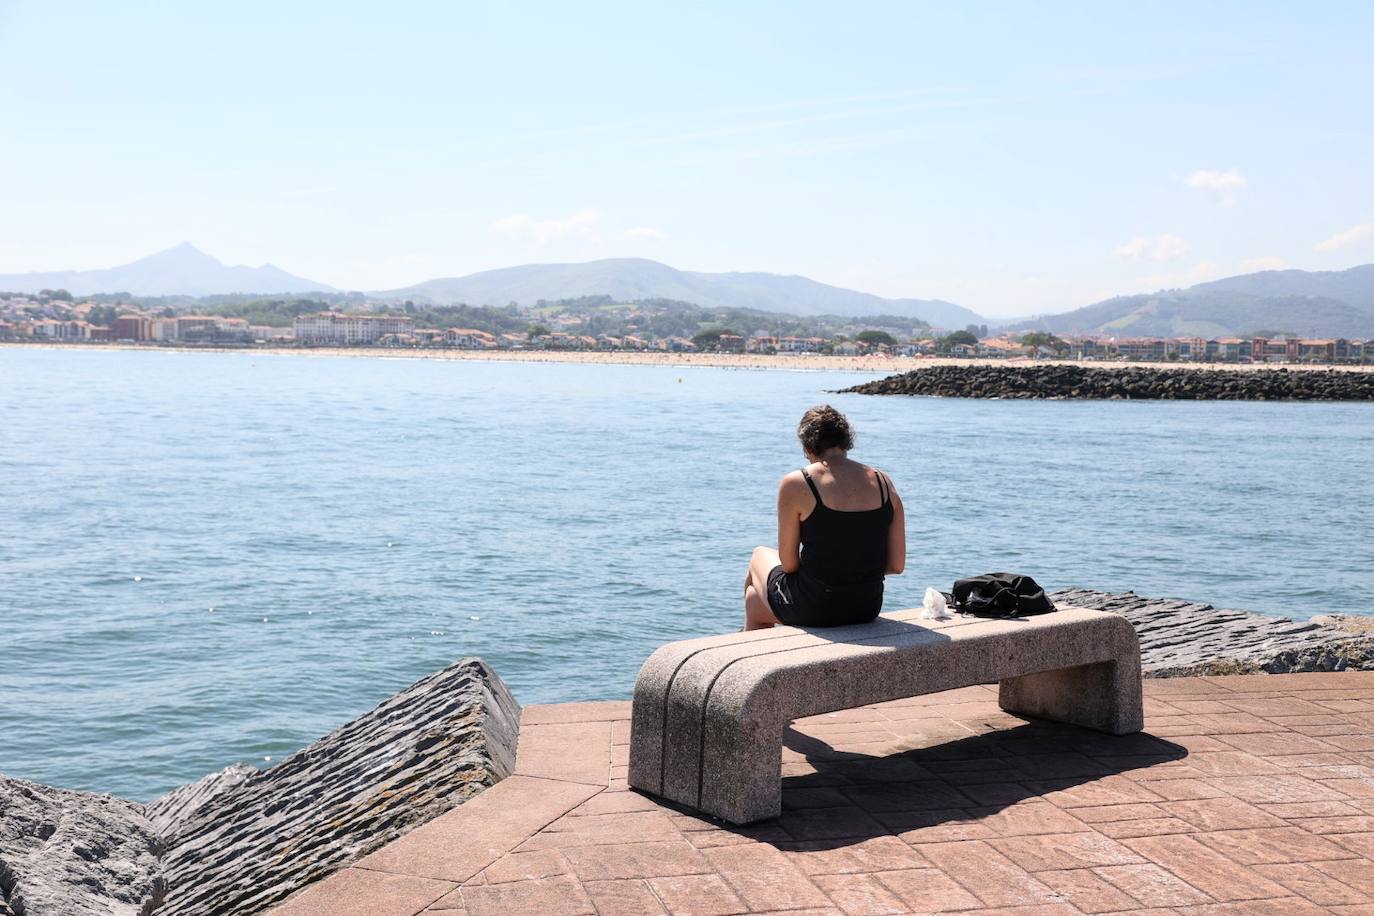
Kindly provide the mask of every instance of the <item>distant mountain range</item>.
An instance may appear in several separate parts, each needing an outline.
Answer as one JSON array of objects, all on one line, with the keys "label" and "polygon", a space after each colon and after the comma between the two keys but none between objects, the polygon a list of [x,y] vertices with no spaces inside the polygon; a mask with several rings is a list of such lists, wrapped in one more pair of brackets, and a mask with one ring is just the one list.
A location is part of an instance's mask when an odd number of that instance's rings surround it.
[{"label": "distant mountain range", "polygon": [[427,301],[434,304],[505,305],[512,301],[529,306],[540,300],[554,300],[591,295],[608,295],[619,301],[659,298],[680,300],[711,308],[744,308],[800,315],[833,315],[853,317],[884,314],[919,318],[935,326],[955,329],[988,321],[967,308],[941,300],[892,299],[828,285],[804,277],[759,273],[710,273],[683,271],[649,259],[608,259],[582,263],[525,265],[481,272],[462,277],[431,280],[402,289],[373,292],[369,295],[387,299]]},{"label": "distant mountain range", "polygon": [[[707,308],[743,308],[805,316],[828,315],[858,317],[884,314],[919,318],[936,327],[959,329],[971,324],[1003,324],[1007,329],[1134,336],[1241,336],[1261,331],[1295,333],[1304,336],[1374,337],[1374,263],[1337,272],[1265,271],[1199,284],[1188,288],[1117,297],[1068,312],[1008,324],[989,320],[962,306],[936,299],[891,299],[821,283],[804,277],[759,273],[711,273],[684,271],[648,259],[609,259],[581,263],[524,265],[423,282],[410,287],[369,293],[374,298],[435,304],[502,305],[606,295],[623,302],[657,298],[686,301]],[[339,292],[328,284],[295,276],[269,264],[258,267],[227,266],[187,242],[131,263],[110,269],[0,275],[0,291],[26,292],[63,288],[77,295],[124,292],[136,296],[202,296],[232,294],[296,295]]]},{"label": "distant mountain range", "polygon": [[127,264],[106,269],[0,275],[0,291],[33,293],[43,289],[64,289],[76,295],[123,292],[136,296],[201,296],[238,293],[265,294],[332,292],[337,291],[327,284],[294,276],[270,264],[254,267],[226,265],[188,243],[182,244]]},{"label": "distant mountain range", "polygon": [[1118,336],[1244,336],[1259,332],[1282,332],[1315,337],[1374,337],[1374,263],[1339,271],[1264,271],[1203,283],[1184,289],[1117,297],[1071,311],[1013,324],[1012,330],[1045,330],[1060,334],[1104,334]]}]

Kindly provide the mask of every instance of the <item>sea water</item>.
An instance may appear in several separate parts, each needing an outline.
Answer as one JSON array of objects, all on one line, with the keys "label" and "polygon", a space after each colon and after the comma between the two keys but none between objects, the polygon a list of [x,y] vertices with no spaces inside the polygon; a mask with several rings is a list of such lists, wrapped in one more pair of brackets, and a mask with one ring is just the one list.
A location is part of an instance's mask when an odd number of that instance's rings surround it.
[{"label": "sea water", "polygon": [[1329,612],[1367,613],[1374,524],[1374,404],[989,401],[829,394],[877,374],[225,353],[0,348],[0,773],[143,800],[237,760],[268,766],[415,680],[468,654],[486,658],[523,704],[628,697],[640,662],[663,642],[738,628],[749,550],[774,541],[777,478],[804,463],[793,429],[806,407],[828,401],[847,413],[859,433],[855,457],[888,470],[906,504],[909,552],[906,575],[888,579],[886,609],[919,605],[924,588],[985,571],[1023,571],[1049,587],[1077,585],[1185,598],[1297,617]]}]

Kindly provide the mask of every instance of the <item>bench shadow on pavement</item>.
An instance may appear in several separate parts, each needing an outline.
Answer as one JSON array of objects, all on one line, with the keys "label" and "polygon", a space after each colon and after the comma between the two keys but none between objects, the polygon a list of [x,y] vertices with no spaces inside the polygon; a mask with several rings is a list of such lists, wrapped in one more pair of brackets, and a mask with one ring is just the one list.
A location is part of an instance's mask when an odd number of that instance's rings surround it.
[{"label": "bench shadow on pavement", "polygon": [[[1153,793],[1123,775],[1184,759],[1187,749],[1147,733],[1117,736],[1046,720],[1023,719],[1022,724],[954,738],[947,737],[950,730],[979,726],[941,718],[906,722],[907,738],[893,738],[892,746],[922,742],[924,746],[874,754],[845,750],[788,726],[783,746],[802,758],[787,754],[783,768],[803,766],[813,772],[782,777],[782,817],[746,826],[732,826],[670,802],[666,806],[737,835],[785,849],[834,850],[876,838],[923,830],[925,841],[974,839],[1033,833],[1082,831],[1088,826],[1073,818],[1073,808],[1158,801]],[[1023,804],[1038,800],[1045,802],[1033,808]],[[1031,818],[1014,825],[1010,817]],[[1157,778],[1168,778],[1167,768]]]}]

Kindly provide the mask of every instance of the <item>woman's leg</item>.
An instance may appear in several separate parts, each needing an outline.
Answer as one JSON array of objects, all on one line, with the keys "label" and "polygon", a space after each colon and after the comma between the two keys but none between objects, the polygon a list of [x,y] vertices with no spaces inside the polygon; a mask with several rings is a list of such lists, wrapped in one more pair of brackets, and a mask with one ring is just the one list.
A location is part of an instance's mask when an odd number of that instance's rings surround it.
[{"label": "woman's leg", "polygon": [[767,583],[769,574],[773,568],[779,565],[779,555],[776,549],[765,547],[756,547],[752,554],[745,586],[745,630],[752,630],[770,627],[780,622],[773,613],[767,599]]}]

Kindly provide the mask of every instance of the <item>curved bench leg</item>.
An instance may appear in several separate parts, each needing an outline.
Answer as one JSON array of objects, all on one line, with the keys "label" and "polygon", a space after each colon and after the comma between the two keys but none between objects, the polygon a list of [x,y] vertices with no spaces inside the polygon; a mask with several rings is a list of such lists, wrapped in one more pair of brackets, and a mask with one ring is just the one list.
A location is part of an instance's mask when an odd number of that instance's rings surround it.
[{"label": "curved bench leg", "polygon": [[786,721],[761,722],[733,712],[707,716],[701,760],[701,785],[697,809],[739,826],[781,815],[781,778],[783,737]]},{"label": "curved bench leg", "polygon": [[1115,660],[1042,672],[1001,680],[999,686],[999,706],[1007,712],[1073,724],[1117,735],[1139,732],[1143,727],[1143,708],[1139,654]]}]

